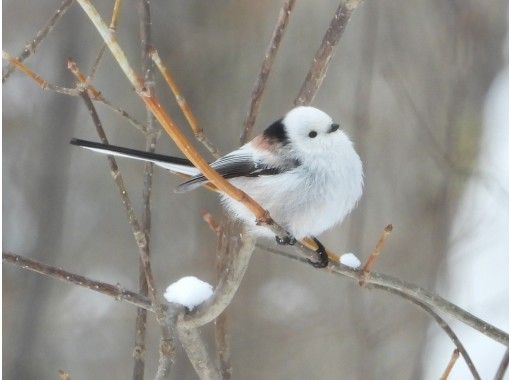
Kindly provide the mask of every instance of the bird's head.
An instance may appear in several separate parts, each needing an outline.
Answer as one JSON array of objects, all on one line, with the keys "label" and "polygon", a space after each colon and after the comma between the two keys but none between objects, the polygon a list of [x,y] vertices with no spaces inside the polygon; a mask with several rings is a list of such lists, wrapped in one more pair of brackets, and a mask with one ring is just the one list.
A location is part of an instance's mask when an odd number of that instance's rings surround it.
[{"label": "bird's head", "polygon": [[308,106],[299,106],[289,111],[282,120],[283,125],[291,148],[298,154],[309,155],[326,155],[331,154],[338,150],[341,150],[344,144],[351,144],[349,138],[341,129],[338,123],[335,123],[329,115],[322,111],[316,108]]}]

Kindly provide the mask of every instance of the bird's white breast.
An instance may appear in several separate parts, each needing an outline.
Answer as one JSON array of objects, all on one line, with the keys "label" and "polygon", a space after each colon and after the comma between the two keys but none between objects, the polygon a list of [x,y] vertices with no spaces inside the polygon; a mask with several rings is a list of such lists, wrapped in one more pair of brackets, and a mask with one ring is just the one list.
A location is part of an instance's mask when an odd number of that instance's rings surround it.
[{"label": "bird's white breast", "polygon": [[[363,176],[361,160],[353,148],[351,143],[345,149],[303,162],[299,167],[281,174],[248,178],[233,178],[231,182],[253,197],[260,205],[269,211],[272,218],[299,239],[308,236],[318,235],[343,220],[348,213],[352,210],[361,196],[363,183]],[[223,196],[223,202],[228,210],[251,226],[258,235],[274,236],[270,230],[264,227],[256,226],[254,215],[241,204],[227,196]]]}]

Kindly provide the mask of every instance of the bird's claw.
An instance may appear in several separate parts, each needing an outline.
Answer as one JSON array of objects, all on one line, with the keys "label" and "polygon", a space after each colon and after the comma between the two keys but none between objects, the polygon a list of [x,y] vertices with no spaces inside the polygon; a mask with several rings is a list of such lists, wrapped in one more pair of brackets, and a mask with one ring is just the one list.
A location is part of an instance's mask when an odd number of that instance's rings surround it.
[{"label": "bird's claw", "polygon": [[275,241],[276,239],[277,244],[282,245],[293,245],[296,243],[296,239],[287,235],[287,236],[282,237],[278,236],[275,236]]},{"label": "bird's claw", "polygon": [[318,261],[307,259],[308,263],[312,265],[315,268],[323,268],[327,267],[329,263],[329,259],[325,248],[321,242],[317,239],[314,236],[313,240],[314,240],[318,247],[316,251],[316,252],[318,256]]}]

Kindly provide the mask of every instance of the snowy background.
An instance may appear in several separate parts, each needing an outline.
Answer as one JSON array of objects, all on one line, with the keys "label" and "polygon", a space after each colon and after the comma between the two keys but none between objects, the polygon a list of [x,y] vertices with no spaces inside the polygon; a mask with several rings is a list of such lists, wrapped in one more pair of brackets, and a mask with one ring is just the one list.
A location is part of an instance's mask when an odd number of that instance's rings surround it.
[{"label": "snowy background", "polygon": [[[315,103],[339,121],[354,140],[365,166],[366,184],[363,200],[344,224],[320,236],[322,241],[337,252],[353,252],[364,261],[388,222],[396,227],[375,269],[434,291],[508,332],[508,2],[501,0],[365,0],[350,21]],[[376,290],[363,290],[352,282],[259,250],[254,254],[244,280],[228,312],[231,323],[234,379],[395,379],[438,379],[449,360],[454,345],[428,316],[408,302]],[[82,100],[42,91],[17,72],[3,86],[3,249],[131,289],[137,289],[138,255],[125,214],[104,158],[68,145],[71,137],[98,140]],[[236,148],[253,84],[282,1],[152,0],[154,43],[171,69],[208,137],[224,152]],[[74,379],[131,378],[135,311],[130,305],[5,265],[3,269],[3,374],[6,379],[55,379],[59,368],[69,371]],[[183,276],[195,276],[215,286],[215,236],[200,218],[203,208],[218,216],[222,214],[215,195],[201,190],[184,195],[171,192],[180,181],[157,168],[154,175],[152,247],[154,276],[160,291]],[[256,126],[257,132],[288,111],[338,3],[332,0],[298,1],[272,72]],[[92,65],[102,41],[76,3],[26,64],[53,83],[72,86],[73,80],[66,68],[67,57],[73,57],[86,72]],[[61,1],[4,1],[3,48],[15,55],[53,13]],[[108,53],[94,83],[109,98],[143,120],[146,112]],[[465,344],[484,378],[492,378],[504,352],[502,345],[448,319]],[[135,2],[125,1],[121,14],[118,39],[134,65],[139,66],[138,10]],[[110,142],[143,150],[145,140],[124,119],[97,105]],[[143,164],[118,160],[132,199],[140,213]],[[151,318],[148,331],[147,376],[152,377],[157,364],[158,327]],[[181,126],[186,124],[160,76],[156,90]],[[174,371],[175,379],[196,379],[196,375],[181,350]],[[175,146],[163,135],[156,149],[161,153],[178,154]],[[469,379],[464,362],[459,358],[450,379]],[[109,18],[113,1],[95,1],[103,15]],[[205,338],[212,343],[212,328],[203,328]]]}]

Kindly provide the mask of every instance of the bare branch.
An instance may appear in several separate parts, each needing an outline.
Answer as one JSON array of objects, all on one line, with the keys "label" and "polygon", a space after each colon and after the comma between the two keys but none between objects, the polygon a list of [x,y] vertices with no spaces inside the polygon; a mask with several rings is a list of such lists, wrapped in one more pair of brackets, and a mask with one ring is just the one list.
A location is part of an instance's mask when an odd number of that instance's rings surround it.
[{"label": "bare branch", "polygon": [[[151,251],[150,247],[151,227],[151,201],[153,169],[153,163],[147,161],[144,165],[143,179],[144,185],[142,199],[143,210],[142,217],[142,226],[146,242],[145,249],[145,253],[147,257],[147,262],[140,260],[139,265],[139,292],[146,296],[148,291],[148,286],[146,277],[147,269],[146,265],[149,263]],[[149,93],[153,93],[155,84],[154,81],[153,67],[150,59],[149,52],[151,44],[151,25],[150,4],[148,0],[140,0],[138,4],[139,9],[140,27],[141,53],[141,70],[144,75],[145,88]],[[138,309],[135,325],[135,344],[134,353],[140,351],[145,354],[145,348],[147,315],[146,311],[142,309]],[[149,132],[146,137],[146,151],[154,153],[158,136],[152,132],[154,131],[154,117],[147,108],[146,112],[147,132]],[[145,363],[145,359],[144,355],[134,355],[133,380],[143,380],[144,376]],[[160,352],[161,355],[169,351],[161,347]],[[162,337],[161,345],[166,344],[166,340]],[[160,356],[160,362],[167,363]],[[167,371],[161,371],[162,375]]]},{"label": "bare branch", "polygon": [[81,275],[76,274],[59,268],[40,263],[40,262],[7,252],[3,252],[2,257],[3,261],[13,264],[18,267],[24,269],[34,272],[65,282],[69,283],[95,291],[113,298],[119,301],[123,301],[150,311],[154,311],[152,305],[148,298],[134,292],[126,290],[121,285],[113,285],[103,282],[93,280]]},{"label": "bare branch", "polygon": [[[157,304],[157,294],[150,265],[150,261],[147,252],[147,240],[142,228],[136,216],[126,189],[124,184],[123,179],[115,159],[111,156],[106,156],[110,167],[112,177],[118,189],[122,202],[127,213],[129,223],[136,241],[141,260],[144,262],[145,275],[147,280],[150,298],[156,306]],[[104,144],[109,144],[109,143],[96,110],[87,92],[82,90],[81,95],[88,109],[93,121],[99,137]]]},{"label": "bare branch", "polygon": [[63,87],[51,84],[33,71],[16,58],[3,50],[2,55],[3,59],[8,61],[13,67],[21,71],[37,83],[38,86],[45,90],[51,90],[62,94],[74,96],[79,95],[78,90]]},{"label": "bare branch", "polygon": [[[379,240],[374,249],[371,253],[362,269],[365,278],[369,276],[372,268],[385,245],[386,242],[394,227],[390,224],[385,227],[385,228]],[[364,280],[360,282],[360,285],[363,285],[365,281]]]},{"label": "bare branch", "polygon": [[219,370],[223,380],[230,380],[232,376],[231,350],[229,328],[229,323],[228,313],[225,311],[219,315],[214,322],[214,332]]},{"label": "bare branch", "polygon": [[249,109],[243,124],[243,130],[240,139],[241,145],[246,143],[250,138],[260,107],[261,101],[272,67],[275,58],[287,26],[289,21],[290,14],[295,4],[295,0],[285,0],[280,11],[270,42],[267,48],[260,72],[253,87]]},{"label": "bare branch", "polygon": [[440,380],[447,380],[450,374],[450,373],[454,366],[459,356],[459,351],[457,347],[452,353],[451,357],[445,370],[440,378]]},{"label": "bare branch", "polygon": [[219,158],[221,155],[217,148],[212,144],[205,134],[202,128],[198,127],[198,122],[186,100],[183,96],[169,69],[165,66],[156,49],[152,49],[151,56],[154,62],[157,66],[171,90],[175,98],[178,105],[185,117],[196,139],[203,144],[206,149],[210,152],[213,157]]},{"label": "bare branch", "polygon": [[509,352],[508,347],[502,359],[494,378],[494,380],[502,380],[504,377],[508,367],[509,361]]},{"label": "bare branch", "polygon": [[183,317],[180,321],[179,324],[188,329],[200,327],[216,319],[231,302],[242,280],[255,246],[255,240],[253,236],[247,232],[243,232],[242,235],[231,236],[230,234],[225,234],[223,239],[233,239],[228,242],[229,249],[234,251],[239,250],[236,254],[229,255],[233,261],[228,265],[228,271],[225,271],[211,298]]},{"label": "bare branch", "polygon": [[172,366],[175,360],[176,350],[175,345],[175,341],[172,332],[172,328],[175,324],[174,322],[170,322],[167,317],[167,321],[164,326],[162,334],[160,338],[159,353],[159,359],[157,371],[154,380],[159,380],[163,379],[169,375]]},{"label": "bare branch", "polygon": [[323,38],[321,45],[315,55],[311,66],[298,95],[293,103],[296,105],[306,105],[312,102],[326,75],[329,64],[334,52],[334,48],[343,34],[352,14],[362,0],[345,0],[338,7],[327,31]]},{"label": "bare branch", "polygon": [[[72,4],[74,0],[63,0],[60,6],[42,29],[38,31],[36,35],[32,41],[25,46],[21,54],[17,58],[18,62],[22,62],[26,59],[32,54],[34,54],[37,47],[42,41],[53,29],[59,20],[61,19]],[[8,78],[12,73],[15,69],[15,64],[11,63],[2,77],[2,83],[5,83]]]},{"label": "bare branch", "polygon": [[[395,289],[389,289],[385,288],[385,290],[398,295],[403,298],[408,300],[420,307],[435,319],[438,324],[445,332],[450,338],[457,348],[463,357],[472,375],[475,380],[480,380],[480,377],[469,355],[455,333],[443,319],[430,307],[426,304],[420,301],[415,298]],[[374,288],[381,288],[377,285],[374,285]]]},{"label": "bare branch", "polygon": [[[100,49],[92,67],[90,73],[87,78],[87,83],[91,83],[94,79],[98,69],[101,61],[107,48],[106,42],[102,45],[101,49]],[[111,20],[109,28],[115,33],[117,28],[118,20],[122,3],[122,0],[116,0],[113,8]]]},{"label": "bare branch", "polygon": [[[471,327],[492,339],[508,347],[508,334],[496,327],[484,321],[463,309],[455,305],[441,297],[421,287],[381,273],[371,272],[371,276],[365,280],[365,285],[372,285],[384,290],[389,291],[395,290],[405,295],[422,303],[439,312],[443,312]],[[335,263],[324,269],[325,271],[350,278],[358,282],[362,279],[363,274],[362,270],[357,270],[338,263]],[[306,258],[290,253],[277,250],[257,243],[257,247],[269,252],[308,264]],[[370,288],[370,286],[365,287]]]},{"label": "bare branch", "polygon": [[200,379],[203,380],[219,380],[221,377],[213,361],[207,351],[198,329],[194,328],[186,328],[181,318],[177,323],[178,326],[177,331],[179,339],[183,345],[188,357]]},{"label": "bare branch", "polygon": [[[224,310],[214,321],[214,332],[216,352],[216,359],[221,376],[223,380],[230,380],[232,376],[231,349],[229,329],[229,320],[227,310]],[[232,254],[238,254],[230,249],[230,239],[226,239],[225,236],[229,236],[232,232],[232,223],[227,223],[226,227],[223,223],[218,223],[209,212],[203,213],[203,218],[217,236],[217,244],[216,251],[217,253],[216,262],[218,281],[219,282],[224,274],[231,270],[230,265],[232,262],[231,258]]]},{"label": "bare branch", "polygon": [[[7,52],[3,52],[3,59],[8,61],[34,81],[40,87],[44,90],[50,90],[64,95],[73,96],[80,96],[80,90],[75,88],[67,88],[52,84],[41,77],[41,76],[19,61]],[[108,100],[96,89],[93,86],[87,85],[85,80],[82,85],[87,88],[91,94],[91,99],[104,105],[128,120],[128,122],[144,134],[146,134],[146,127],[134,118],[126,111],[114,105]],[[83,80],[83,76],[73,61],[69,59],[68,63],[68,67],[79,81]]]}]

